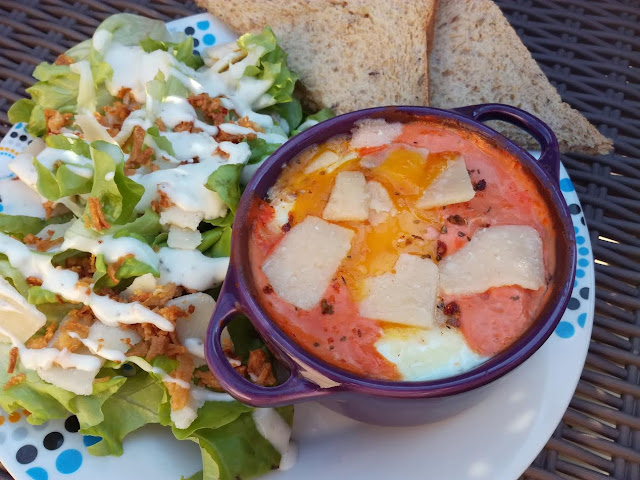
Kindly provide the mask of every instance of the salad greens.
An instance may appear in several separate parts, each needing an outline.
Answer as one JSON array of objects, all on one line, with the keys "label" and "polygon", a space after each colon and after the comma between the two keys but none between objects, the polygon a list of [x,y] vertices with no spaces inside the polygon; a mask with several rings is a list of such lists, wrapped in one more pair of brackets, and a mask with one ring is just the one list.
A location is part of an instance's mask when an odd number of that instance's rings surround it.
[{"label": "salad greens", "polygon": [[[204,360],[202,341],[230,255],[233,220],[246,178],[288,138],[333,115],[327,109],[306,117],[293,93],[298,76],[287,67],[286,56],[270,28],[243,36],[234,44],[215,46],[199,54],[193,51],[193,38],[170,33],[163,22],[120,13],[105,20],[91,38],[70,49],[53,64],[41,63],[33,73],[38,82],[27,90],[30,98],[17,101],[8,112],[11,122],[26,122],[28,133],[41,139],[11,162],[10,170],[42,199],[28,211],[42,211],[40,216],[0,214],[0,387],[0,407],[7,411],[26,409],[33,425],[76,414],[82,433],[102,438],[88,450],[95,455],[121,455],[125,436],[145,425],[156,423],[170,428],[177,439],[194,441],[201,446],[203,469],[193,477],[204,480],[250,478],[277,468],[286,449],[261,424],[261,415],[276,415],[283,429],[292,423],[293,408],[259,411],[235,401],[220,389]],[[238,373],[255,382],[258,368],[268,372],[264,385],[276,384],[271,355],[246,319],[237,319],[228,327],[228,354]]]}]

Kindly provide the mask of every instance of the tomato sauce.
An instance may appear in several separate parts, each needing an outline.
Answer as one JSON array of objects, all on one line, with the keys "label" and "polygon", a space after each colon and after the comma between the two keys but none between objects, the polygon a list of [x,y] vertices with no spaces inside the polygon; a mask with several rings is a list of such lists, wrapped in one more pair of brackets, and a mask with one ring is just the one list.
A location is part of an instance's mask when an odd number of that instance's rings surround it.
[{"label": "tomato sauce", "polygon": [[[390,324],[358,315],[358,302],[367,294],[363,289],[364,279],[391,271],[401,252],[434,259],[451,254],[468,243],[478,229],[499,225],[529,225],[537,230],[543,242],[545,268],[548,280],[554,267],[554,238],[550,212],[536,185],[517,160],[473,133],[434,123],[415,122],[403,125],[403,131],[390,146],[361,149],[356,156],[334,167],[306,173],[307,164],[327,149],[342,154],[349,149],[348,137],[340,137],[303,152],[286,167],[267,200],[256,200],[252,213],[252,239],[249,246],[252,271],[262,305],[278,325],[303,348],[322,359],[345,370],[368,377],[391,380],[403,379],[397,367],[378,352],[375,345]],[[355,232],[350,253],[342,262],[319,304],[309,311],[299,309],[283,300],[273,291],[261,267],[288,230],[309,215],[320,217],[331,193],[335,177],[340,171],[362,171],[367,181],[376,180],[388,190],[395,210],[381,221],[371,217],[365,222],[334,222]],[[479,294],[440,297],[439,308],[452,303],[456,304],[455,321],[441,328],[459,328],[468,346],[478,354],[489,357],[507,348],[529,328],[545,298],[546,287],[533,291],[515,285],[494,288]],[[416,208],[415,204],[421,194],[444,169],[453,154],[462,154],[476,194],[471,201],[424,210]],[[286,224],[277,223],[273,199],[280,194],[291,199]]]}]

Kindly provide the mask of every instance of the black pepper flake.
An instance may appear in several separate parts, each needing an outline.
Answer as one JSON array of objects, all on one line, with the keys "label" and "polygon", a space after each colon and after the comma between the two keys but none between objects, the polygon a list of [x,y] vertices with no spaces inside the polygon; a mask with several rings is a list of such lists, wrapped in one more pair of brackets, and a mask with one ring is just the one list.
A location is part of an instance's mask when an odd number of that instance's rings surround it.
[{"label": "black pepper flake", "polygon": [[418,235],[412,234],[412,237],[415,239],[422,240],[420,241],[424,240],[424,238]]},{"label": "black pepper flake", "polygon": [[466,235],[466,233],[462,231],[459,231],[458,234],[459,237],[465,237]]},{"label": "black pepper flake", "polygon": [[347,285],[347,283],[344,277],[345,276],[341,276],[342,282],[343,280],[344,285]]},{"label": "black pepper flake", "polygon": [[329,348],[329,350],[333,350],[335,347],[332,345],[330,345]]},{"label": "black pepper flake", "polygon": [[482,179],[477,182],[473,184],[473,189],[476,191],[481,191],[485,190],[486,186],[486,181],[483,179]]},{"label": "black pepper flake", "polygon": [[346,336],[342,336],[340,339],[340,341],[346,341],[347,337]]},{"label": "black pepper flake", "polygon": [[446,325],[449,329],[451,327],[455,328],[459,328],[460,326],[460,322],[458,318],[454,317],[451,317],[446,320]]},{"label": "black pepper flake", "polygon": [[457,215],[452,215],[448,217],[447,216],[447,221],[452,224],[460,226],[468,224],[467,223],[467,222],[464,218],[459,215],[455,214]]},{"label": "black pepper flake", "polygon": [[441,228],[441,232],[442,234],[446,234],[448,231],[447,227],[445,226],[447,225],[443,225]]},{"label": "black pepper flake", "polygon": [[436,257],[438,261],[446,254],[447,250],[447,245],[443,242],[439,240],[437,242],[437,247],[436,254],[437,252],[437,257]]},{"label": "black pepper flake", "polygon": [[274,292],[274,291],[273,287],[269,284],[267,284],[263,289],[263,293],[268,294],[270,294]]},{"label": "black pepper flake", "polygon": [[520,299],[520,296],[513,296],[512,295],[511,300],[516,301]]},{"label": "black pepper flake", "polygon": [[314,342],[313,346],[315,347],[319,347],[321,345],[317,342]]},{"label": "black pepper flake", "polygon": [[359,329],[357,329],[357,333],[358,337],[361,337],[361,330]]},{"label": "black pepper flake", "polygon": [[292,229],[291,224],[287,222],[283,226],[282,224],[281,230],[285,233],[286,233]]},{"label": "black pepper flake", "polygon": [[425,254],[421,255],[421,258],[424,259],[430,259],[431,257],[431,255],[429,254]]},{"label": "black pepper flake", "polygon": [[322,299],[320,304],[321,306],[321,312],[324,316],[325,315],[329,314],[330,315],[334,314],[334,310],[333,305],[329,303],[326,299]]},{"label": "black pepper flake", "polygon": [[468,236],[466,237],[468,241],[471,241],[471,238]]}]

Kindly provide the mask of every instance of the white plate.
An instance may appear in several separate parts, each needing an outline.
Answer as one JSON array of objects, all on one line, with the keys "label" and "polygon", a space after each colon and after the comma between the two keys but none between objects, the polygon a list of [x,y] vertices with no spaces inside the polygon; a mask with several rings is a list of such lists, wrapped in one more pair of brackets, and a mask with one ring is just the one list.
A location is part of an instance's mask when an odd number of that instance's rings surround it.
[{"label": "white plate", "polygon": [[[299,446],[299,463],[287,472],[273,472],[266,476],[269,480],[346,478],[359,479],[393,478],[414,479],[432,478],[446,480],[514,480],[527,468],[551,436],[567,407],[580,377],[587,351],[592,327],[594,306],[594,279],[593,260],[588,233],[576,193],[563,166],[561,170],[561,188],[572,213],[578,244],[578,272],[570,304],[556,331],[540,350],[520,367],[499,381],[489,397],[481,403],[451,419],[426,426],[407,428],[373,427],[344,418],[313,403],[298,406],[295,413],[294,436]],[[31,426],[22,418],[8,416],[0,410],[0,460],[17,480],[44,480],[62,478],[73,480],[100,480],[142,478],[177,480],[183,475],[187,477],[201,469],[199,449],[194,443],[176,441],[169,431],[157,426],[144,428],[127,438],[121,458],[90,456],[85,449],[97,439],[68,431],[72,421],[52,421],[38,427]],[[234,34],[207,13],[170,22],[169,29],[193,34],[197,49],[235,39]],[[23,125],[17,124],[0,143],[0,210],[10,211],[20,198],[6,187],[10,174],[5,164],[30,142]]]}]

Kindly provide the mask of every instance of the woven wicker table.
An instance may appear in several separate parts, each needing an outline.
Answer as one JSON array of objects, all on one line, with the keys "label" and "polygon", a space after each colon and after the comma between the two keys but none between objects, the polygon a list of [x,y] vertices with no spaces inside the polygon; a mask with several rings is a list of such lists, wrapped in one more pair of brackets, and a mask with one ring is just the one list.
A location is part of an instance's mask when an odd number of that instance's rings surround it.
[{"label": "woven wicker table", "polygon": [[[550,480],[569,477],[590,480],[610,477],[622,480],[640,480],[640,0],[499,0],[499,4],[535,58],[566,101],[581,111],[605,134],[615,140],[615,153],[605,157],[567,155],[563,160],[577,189],[590,230],[596,264],[596,312],[591,345],[583,373],[570,407],[547,445],[524,475],[526,479]],[[42,60],[51,61],[59,54],[90,35],[101,20],[111,14],[126,11],[164,20],[168,20],[198,12],[196,4],[174,0],[139,1],[113,0],[1,0],[0,8],[0,136],[9,130],[6,111],[12,103],[25,95],[25,88],[32,84],[31,71]],[[0,478],[9,478],[0,467]]]}]

